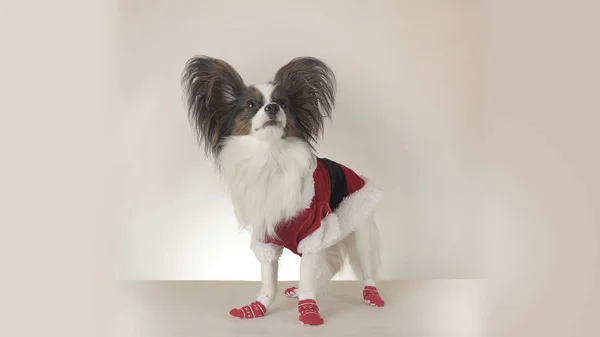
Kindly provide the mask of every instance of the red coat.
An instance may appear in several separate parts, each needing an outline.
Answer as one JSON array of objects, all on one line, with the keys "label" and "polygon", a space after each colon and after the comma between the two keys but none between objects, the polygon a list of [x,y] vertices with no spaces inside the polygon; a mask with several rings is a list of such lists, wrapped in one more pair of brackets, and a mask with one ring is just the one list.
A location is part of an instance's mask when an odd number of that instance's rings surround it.
[{"label": "red coat", "polygon": [[[317,166],[313,174],[314,184],[314,195],[310,206],[299,213],[292,219],[279,225],[276,231],[277,239],[268,239],[263,243],[270,243],[285,247],[294,253],[301,256],[302,254],[298,252],[298,247],[301,241],[308,237],[320,228],[323,224],[322,220],[335,211],[345,203],[347,197],[362,189],[365,185],[365,180],[350,169],[340,164],[331,161],[327,159],[317,158]],[[344,237],[340,237],[335,239],[338,241]]]}]

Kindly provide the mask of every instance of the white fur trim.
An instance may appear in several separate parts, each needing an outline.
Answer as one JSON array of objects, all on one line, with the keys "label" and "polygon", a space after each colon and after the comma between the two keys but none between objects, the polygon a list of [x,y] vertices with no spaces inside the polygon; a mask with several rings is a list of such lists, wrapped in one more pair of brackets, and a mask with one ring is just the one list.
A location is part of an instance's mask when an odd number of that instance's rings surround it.
[{"label": "white fur trim", "polygon": [[302,254],[319,252],[333,245],[342,240],[354,231],[360,225],[365,222],[370,215],[374,212],[375,208],[382,198],[382,190],[371,181],[364,177],[360,177],[366,182],[363,188],[344,198],[335,212],[330,214],[323,219],[320,227],[314,232],[300,242],[298,246],[298,252]]},{"label": "white fur trim", "polygon": [[268,263],[273,262],[277,260],[281,257],[283,251],[283,247],[275,244],[269,243],[263,243],[253,240],[252,240],[251,244],[251,248],[255,255],[258,261],[262,263]]},{"label": "white fur trim", "polygon": [[334,244],[339,241],[342,236],[340,223],[336,213],[331,213],[321,220],[321,226],[317,230],[301,241],[298,246],[298,252],[302,254],[309,253],[315,253],[321,250]]}]

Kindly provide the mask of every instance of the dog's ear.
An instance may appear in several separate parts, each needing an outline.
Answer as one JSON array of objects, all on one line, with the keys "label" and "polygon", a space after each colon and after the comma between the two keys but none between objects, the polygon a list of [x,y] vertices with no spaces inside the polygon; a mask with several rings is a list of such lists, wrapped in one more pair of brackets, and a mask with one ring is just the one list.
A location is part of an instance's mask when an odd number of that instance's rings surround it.
[{"label": "dog's ear", "polygon": [[280,86],[286,93],[292,105],[313,111],[320,112],[322,117],[330,117],[332,111],[335,103],[336,85],[336,79],[334,73],[325,63],[318,59],[313,57],[299,57],[291,61],[279,69],[274,78],[274,83]]},{"label": "dog's ear", "polygon": [[306,138],[314,141],[323,130],[323,126],[324,118],[331,118],[331,114],[335,104],[336,84],[336,79],[334,73],[325,63],[318,59],[313,57],[300,57],[294,59],[279,69],[276,74],[274,80],[274,84],[279,87],[286,93],[293,117],[299,130]]},{"label": "dog's ear", "polygon": [[225,133],[228,126],[228,121],[232,118],[237,103],[244,93],[245,85],[241,77],[234,68],[224,61],[201,55],[190,58],[185,65],[181,80],[188,112],[188,116],[200,143],[204,142],[207,154],[216,154],[221,140]]}]

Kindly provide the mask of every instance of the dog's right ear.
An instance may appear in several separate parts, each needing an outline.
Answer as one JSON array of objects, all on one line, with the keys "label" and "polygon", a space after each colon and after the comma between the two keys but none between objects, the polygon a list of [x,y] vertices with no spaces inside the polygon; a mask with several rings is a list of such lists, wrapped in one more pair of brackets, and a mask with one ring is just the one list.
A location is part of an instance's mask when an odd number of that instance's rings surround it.
[{"label": "dog's right ear", "polygon": [[216,155],[218,151],[220,142],[227,131],[228,123],[233,116],[238,99],[244,94],[245,86],[241,76],[226,62],[206,56],[200,55],[187,60],[181,80],[188,116],[200,144],[204,142],[206,154]]}]

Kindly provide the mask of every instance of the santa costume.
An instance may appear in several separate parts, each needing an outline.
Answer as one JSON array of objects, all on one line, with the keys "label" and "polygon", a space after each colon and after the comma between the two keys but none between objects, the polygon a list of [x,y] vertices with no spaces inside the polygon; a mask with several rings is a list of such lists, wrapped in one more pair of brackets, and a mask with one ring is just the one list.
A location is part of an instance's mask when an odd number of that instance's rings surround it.
[{"label": "santa costume", "polygon": [[[381,198],[381,190],[366,178],[360,176],[347,167],[326,158],[317,158],[317,165],[313,173],[314,189],[314,195],[310,206],[297,214],[294,218],[279,225],[276,230],[277,238],[266,239],[263,243],[278,251],[282,246],[300,257],[304,253],[313,253],[321,251],[339,242],[349,235],[371,215]],[[260,248],[255,245],[253,248],[256,253],[261,254],[259,250],[268,248],[263,246]]]}]

